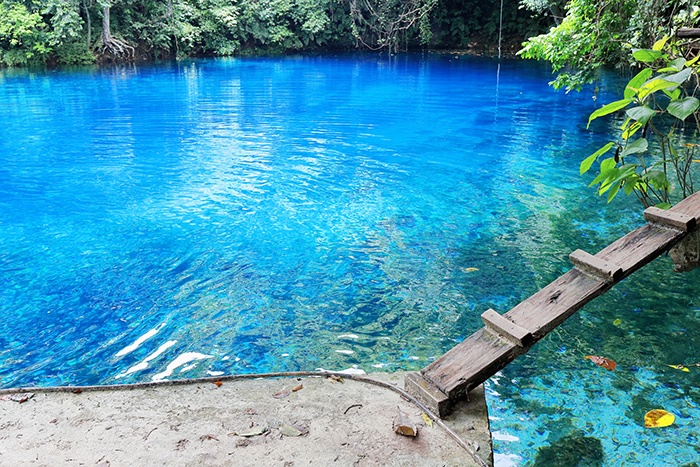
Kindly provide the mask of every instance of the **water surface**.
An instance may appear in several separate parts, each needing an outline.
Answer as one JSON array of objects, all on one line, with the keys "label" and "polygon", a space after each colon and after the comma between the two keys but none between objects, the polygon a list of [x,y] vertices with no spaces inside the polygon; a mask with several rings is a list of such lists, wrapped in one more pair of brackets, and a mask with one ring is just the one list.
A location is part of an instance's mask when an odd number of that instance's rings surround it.
[{"label": "water surface", "polygon": [[[606,141],[604,122],[586,131],[587,116],[597,105],[592,91],[567,95],[548,88],[549,70],[537,64],[442,55],[392,57],[323,57],[205,60],[155,66],[51,72],[0,72],[0,380],[3,387],[121,383],[224,374],[313,369],[384,371],[419,369],[481,326],[479,315],[489,307],[504,312],[568,269],[567,253],[579,247],[593,253],[643,221],[639,207],[624,197],[609,206],[597,198],[578,174],[579,161]],[[486,384],[498,465],[551,465],[552,452],[593,459],[591,465],[677,465],[698,460],[697,420],[700,416],[700,367],[684,374],[665,365],[700,361],[700,275],[674,275],[668,259],[661,259],[591,304]],[[653,431],[641,427],[644,412],[665,407],[677,416],[674,427]],[[612,374],[582,359],[592,353],[617,360],[619,368]],[[617,79],[610,76],[597,96],[600,103],[616,99]]]}]

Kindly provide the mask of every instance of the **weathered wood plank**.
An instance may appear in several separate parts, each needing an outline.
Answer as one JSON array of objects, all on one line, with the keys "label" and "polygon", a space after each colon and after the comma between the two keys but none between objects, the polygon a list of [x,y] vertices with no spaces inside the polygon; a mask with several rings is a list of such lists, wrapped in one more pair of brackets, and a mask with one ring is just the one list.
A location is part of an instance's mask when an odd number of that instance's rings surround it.
[{"label": "weathered wood plank", "polygon": [[613,262],[622,268],[625,277],[647,264],[667,250],[686,235],[683,231],[664,228],[653,224],[648,224],[633,231],[617,240],[599,252],[596,256],[606,261]]},{"label": "weathered wood plank", "polygon": [[612,283],[601,280],[588,275],[576,269],[572,269],[509,311],[504,315],[510,320],[528,330],[532,333],[536,342],[587,303],[612,287]]},{"label": "weathered wood plank", "polygon": [[458,399],[464,396],[468,391],[477,386],[504,367],[527,349],[500,339],[482,328],[426,367],[421,372],[424,378],[438,388],[452,399]]},{"label": "weathered wood plank", "polygon": [[571,253],[569,257],[571,262],[580,270],[593,275],[607,282],[611,282],[619,280],[623,275],[623,270],[618,266],[605,261],[590,254],[582,250],[578,249]]},{"label": "weathered wood plank", "polygon": [[670,211],[676,212],[690,216],[696,218],[696,223],[700,224],[700,191],[693,194],[682,200],[671,208]]},{"label": "weathered wood plank", "polygon": [[458,399],[500,370],[587,303],[608,290],[617,282],[650,262],[697,229],[700,222],[700,193],[695,193],[667,211],[659,212],[655,209],[648,210],[645,214],[650,223],[633,231],[609,245],[594,256],[580,250],[573,252],[570,257],[576,267],[563,275],[503,315],[489,309],[481,316],[487,328],[482,328],[422,370],[422,379],[417,376],[406,385],[421,386],[416,391],[433,392],[433,402],[447,406],[448,402],[443,398]]},{"label": "weathered wood plank", "polygon": [[489,309],[481,315],[482,320],[485,324],[487,329],[491,330],[495,333],[513,342],[520,347],[530,346],[533,340],[532,334],[528,330],[521,327],[501,315],[492,309]]},{"label": "weathered wood plank", "polygon": [[647,221],[656,223],[688,232],[696,226],[696,218],[680,212],[669,210],[665,210],[655,207],[649,207],[644,212],[644,216]]},{"label": "weathered wood plank", "polygon": [[426,380],[419,373],[408,373],[405,378],[405,389],[410,393],[416,397],[435,413],[442,417],[448,414],[451,408],[453,401],[446,395],[432,384]]},{"label": "weathered wood plank", "polygon": [[676,32],[676,36],[680,38],[700,38],[700,28],[679,28]]}]

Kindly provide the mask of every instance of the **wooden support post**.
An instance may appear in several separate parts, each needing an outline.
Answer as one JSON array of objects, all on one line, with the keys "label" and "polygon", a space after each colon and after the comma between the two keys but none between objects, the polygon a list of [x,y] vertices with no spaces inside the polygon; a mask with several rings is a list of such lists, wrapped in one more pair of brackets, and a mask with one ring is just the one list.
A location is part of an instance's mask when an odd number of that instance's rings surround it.
[{"label": "wooden support post", "polygon": [[432,384],[424,379],[419,373],[407,373],[404,383],[406,391],[424,403],[429,409],[442,418],[450,413],[453,403],[450,398]]},{"label": "wooden support post", "polygon": [[496,334],[505,338],[513,342],[520,347],[527,347],[531,345],[533,341],[533,335],[527,330],[509,320],[492,309],[489,309],[481,315],[482,320],[486,326],[486,328],[492,331]]},{"label": "wooden support post", "polygon": [[622,268],[590,254],[582,250],[578,249],[570,254],[569,259],[574,266],[585,273],[587,273],[599,278],[606,282],[614,282],[620,280],[623,276],[624,272]]},{"label": "wooden support post", "polygon": [[685,214],[653,207],[649,207],[644,212],[644,216],[647,221],[663,225],[680,230],[684,232],[688,232],[696,227],[696,220],[695,218]]}]

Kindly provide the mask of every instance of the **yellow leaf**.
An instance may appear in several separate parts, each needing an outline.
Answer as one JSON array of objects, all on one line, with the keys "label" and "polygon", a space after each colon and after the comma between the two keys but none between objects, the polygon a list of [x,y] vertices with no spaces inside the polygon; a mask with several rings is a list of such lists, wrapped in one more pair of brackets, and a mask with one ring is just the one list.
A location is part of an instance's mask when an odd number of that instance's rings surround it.
[{"label": "yellow leaf", "polygon": [[700,160],[694,159],[693,162],[698,163],[700,163]]},{"label": "yellow leaf", "polygon": [[423,413],[422,412],[422,417],[427,426],[431,427],[432,429],[433,425],[433,421],[427,414]]},{"label": "yellow leaf", "polygon": [[646,413],[644,417],[644,426],[647,428],[652,428],[665,427],[669,426],[673,424],[675,420],[675,416],[672,414],[662,409],[655,409]]},{"label": "yellow leaf", "polygon": [[613,325],[616,326],[618,326],[622,324],[622,320],[618,318],[613,321]]},{"label": "yellow leaf", "polygon": [[675,369],[685,372],[690,372],[689,368],[681,364],[674,365],[670,364],[665,364],[668,366]]},{"label": "yellow leaf", "polygon": [[474,272],[479,270],[479,268],[471,267],[470,267],[462,269],[466,272]]}]

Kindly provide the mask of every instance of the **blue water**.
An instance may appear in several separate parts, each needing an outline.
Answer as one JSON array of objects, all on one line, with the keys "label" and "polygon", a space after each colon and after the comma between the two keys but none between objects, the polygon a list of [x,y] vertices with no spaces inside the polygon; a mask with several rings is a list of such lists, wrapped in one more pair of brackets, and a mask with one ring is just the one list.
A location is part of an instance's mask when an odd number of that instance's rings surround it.
[{"label": "blue water", "polygon": [[[602,82],[599,93],[564,94],[549,89],[550,70],[538,64],[443,55],[204,60],[154,66],[38,72],[0,70],[0,380],[2,387],[122,383],[224,374],[305,369],[384,371],[419,369],[481,326],[479,315],[489,307],[504,312],[568,269],[567,254],[578,247],[593,253],[643,221],[639,207],[624,196],[607,206],[577,173],[580,160],[608,140],[604,121],[585,129],[588,114],[600,103],[614,100],[621,80],[611,75]],[[697,425],[700,418],[700,366],[685,374],[665,365],[700,362],[700,273],[675,274],[664,257],[592,303],[486,384],[497,465],[551,465],[552,451],[591,460],[591,465],[679,465],[700,460]],[[645,411],[662,407],[676,414],[676,424],[660,431],[641,427]],[[593,353],[617,360],[619,370],[609,373],[582,358]]]}]

